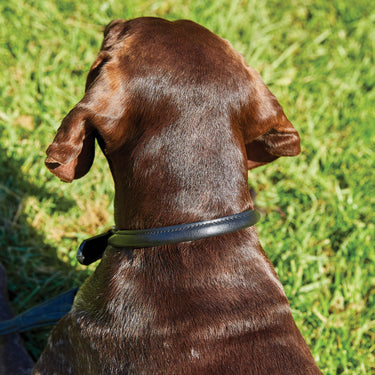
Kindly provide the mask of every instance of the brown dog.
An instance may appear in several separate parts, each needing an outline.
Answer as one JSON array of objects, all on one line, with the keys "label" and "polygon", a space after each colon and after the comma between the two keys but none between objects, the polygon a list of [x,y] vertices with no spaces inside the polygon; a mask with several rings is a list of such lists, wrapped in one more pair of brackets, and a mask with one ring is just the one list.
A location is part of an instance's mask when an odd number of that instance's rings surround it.
[{"label": "brown dog", "polygon": [[[190,21],[169,22],[158,18],[141,18],[128,21],[115,20],[106,28],[101,50],[88,75],[85,96],[64,119],[51,146],[47,150],[46,166],[64,181],[69,182],[86,174],[94,159],[95,137],[109,162],[115,185],[115,224],[118,229],[147,229],[208,220],[239,213],[253,207],[247,184],[247,170],[265,164],[282,156],[295,156],[301,151],[299,137],[276,99],[265,86],[260,77],[227,42],[204,28]],[[107,247],[102,260],[95,272],[80,289],[71,311],[59,322],[34,370],[34,374],[283,374],[320,374],[309,350],[294,322],[285,293],[258,240],[254,227],[224,235],[177,244],[135,249]]]}]

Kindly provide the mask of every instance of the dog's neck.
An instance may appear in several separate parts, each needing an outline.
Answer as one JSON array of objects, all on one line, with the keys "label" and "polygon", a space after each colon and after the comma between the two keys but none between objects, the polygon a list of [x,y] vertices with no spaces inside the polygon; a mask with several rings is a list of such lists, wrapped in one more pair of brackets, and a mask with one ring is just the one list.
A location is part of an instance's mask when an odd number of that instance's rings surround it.
[{"label": "dog's neck", "polygon": [[[215,139],[211,139],[213,134],[185,137],[161,133],[156,137],[145,137],[148,141],[143,143],[141,138],[134,144],[126,144],[117,152],[108,157],[115,184],[115,224],[118,229],[147,229],[213,219],[242,212],[253,207],[247,184],[247,173],[245,152],[239,145],[239,141],[229,129],[216,135]],[[180,140],[172,144],[170,139]]]},{"label": "dog's neck", "polygon": [[[129,185],[124,188],[127,181],[123,180],[115,183],[116,188],[115,199],[115,225],[117,229],[149,229],[214,219],[239,213],[253,208],[249,192],[246,184],[244,184],[244,188],[234,192],[230,187],[221,186],[217,186],[214,194],[208,194],[204,186],[190,191],[180,190],[172,181],[163,185],[148,183],[142,184],[142,187]],[[228,190],[232,191],[230,196]]]},{"label": "dog's neck", "polygon": [[[247,199],[242,198],[237,205],[227,201],[224,205],[224,200],[215,199],[215,197],[206,197],[202,194],[202,201],[195,204],[193,198],[191,204],[186,204],[178,202],[178,193],[172,193],[168,200],[158,200],[158,194],[145,194],[138,196],[130,189],[124,193],[120,193],[116,192],[115,205],[115,227],[118,229],[146,229],[177,225],[215,219],[239,213],[253,208],[249,193],[247,191],[243,194]],[[129,201],[129,197],[133,197]]]}]

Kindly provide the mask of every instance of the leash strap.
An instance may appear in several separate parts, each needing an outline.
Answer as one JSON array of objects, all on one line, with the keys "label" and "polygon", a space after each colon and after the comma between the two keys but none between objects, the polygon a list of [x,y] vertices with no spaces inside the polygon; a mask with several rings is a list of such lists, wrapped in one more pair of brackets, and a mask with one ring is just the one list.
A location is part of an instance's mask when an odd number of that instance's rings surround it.
[{"label": "leash strap", "polygon": [[79,288],[76,288],[63,293],[32,308],[18,315],[11,319],[3,321],[0,321],[0,336],[13,333],[18,333],[45,326],[55,325],[65,314],[69,312],[72,306],[74,298]]}]

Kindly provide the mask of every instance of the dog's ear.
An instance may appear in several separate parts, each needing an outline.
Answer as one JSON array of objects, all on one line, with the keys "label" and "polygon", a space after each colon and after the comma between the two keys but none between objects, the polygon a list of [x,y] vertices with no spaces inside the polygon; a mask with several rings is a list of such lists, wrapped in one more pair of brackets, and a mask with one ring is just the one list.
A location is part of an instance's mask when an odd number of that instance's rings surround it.
[{"label": "dog's ear", "polygon": [[85,175],[89,170],[93,162],[95,150],[95,137],[93,129],[90,125],[89,114],[87,110],[78,104],[63,120],[61,125],[58,130],[53,142],[47,149],[47,156],[45,163],[48,169],[55,175],[65,182],[70,182]]},{"label": "dog's ear", "polygon": [[[94,99],[100,97],[96,94],[100,91],[100,87],[94,87],[103,67],[109,62],[109,54],[105,51],[101,50],[98,56],[91,67],[86,80],[85,93],[84,97],[71,111],[63,120],[61,125],[58,130],[53,142],[47,149],[47,156],[45,163],[48,169],[55,175],[65,182],[71,182],[75,179],[82,177],[88,172],[94,160],[95,148],[95,134],[93,125],[90,123],[90,119],[99,109],[103,110],[104,106]],[[117,26],[114,22],[112,26]]]},{"label": "dog's ear", "polygon": [[242,116],[244,125],[243,125],[245,144],[248,162],[247,162],[249,170],[273,161],[282,156],[297,156],[300,152],[300,139],[297,131],[286,117],[281,106],[275,97],[268,89],[261,79],[258,73],[253,69],[249,67],[248,70],[250,74],[251,90],[245,112]]}]

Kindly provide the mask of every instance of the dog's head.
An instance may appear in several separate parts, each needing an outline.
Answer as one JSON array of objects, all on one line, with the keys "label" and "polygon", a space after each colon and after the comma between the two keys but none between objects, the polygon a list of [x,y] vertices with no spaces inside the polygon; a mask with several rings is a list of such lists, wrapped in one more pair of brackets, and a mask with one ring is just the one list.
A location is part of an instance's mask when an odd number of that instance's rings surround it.
[{"label": "dog's head", "polygon": [[241,148],[246,155],[248,170],[267,163],[281,156],[296,156],[300,151],[299,135],[287,118],[277,100],[264,84],[256,71],[247,65],[241,55],[236,52],[229,43],[202,27],[190,21],[171,22],[155,18],[141,18],[128,21],[114,20],[105,28],[103,45],[87,77],[85,96],[64,119],[53,142],[47,150],[46,164],[49,170],[65,182],[84,176],[93,164],[96,137],[111,165],[112,157],[126,146],[144,141],[142,137],[147,132],[149,140],[168,125],[172,128],[178,121],[188,128],[190,119],[194,118],[193,123],[206,123],[206,127],[216,128],[212,123],[227,121],[242,144]]}]

